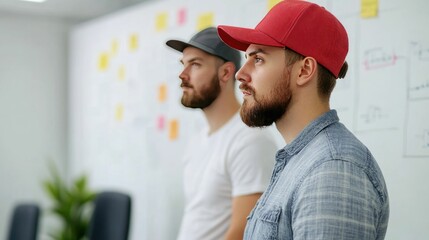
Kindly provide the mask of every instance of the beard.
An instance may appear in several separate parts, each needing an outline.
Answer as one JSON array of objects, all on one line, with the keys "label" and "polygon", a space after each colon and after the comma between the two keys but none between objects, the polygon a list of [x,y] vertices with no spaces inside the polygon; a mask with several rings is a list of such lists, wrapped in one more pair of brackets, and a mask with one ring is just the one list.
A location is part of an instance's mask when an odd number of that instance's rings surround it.
[{"label": "beard", "polygon": [[215,74],[209,83],[209,85],[204,87],[199,91],[196,91],[193,85],[182,81],[181,87],[186,87],[191,88],[195,90],[193,93],[184,92],[181,99],[181,102],[183,106],[191,108],[198,108],[203,109],[211,105],[215,99],[219,96],[221,90],[218,76]]},{"label": "beard", "polygon": [[274,87],[270,94],[264,97],[257,96],[254,89],[250,86],[243,84],[240,85],[240,89],[250,92],[254,102],[252,103],[248,100],[245,99],[243,103],[240,111],[240,115],[243,121],[247,126],[252,127],[262,127],[269,126],[278,120],[284,115],[289,104],[291,99],[292,94],[290,88],[290,76],[285,77],[286,81],[279,81]]}]

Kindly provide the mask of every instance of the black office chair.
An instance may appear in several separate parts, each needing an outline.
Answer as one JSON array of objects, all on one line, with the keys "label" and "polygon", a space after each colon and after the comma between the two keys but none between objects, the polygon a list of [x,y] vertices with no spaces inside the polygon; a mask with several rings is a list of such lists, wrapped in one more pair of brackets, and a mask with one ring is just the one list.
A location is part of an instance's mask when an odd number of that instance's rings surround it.
[{"label": "black office chair", "polygon": [[13,214],[11,219],[8,237],[7,240],[35,240],[37,235],[38,229],[38,222],[40,213],[40,209],[38,205],[30,203],[28,204],[18,204],[14,207]]},{"label": "black office chair", "polygon": [[117,192],[106,191],[98,194],[94,203],[94,211],[91,218],[88,236],[90,240],[128,240],[128,235],[130,222],[131,208],[131,199],[129,195]]}]

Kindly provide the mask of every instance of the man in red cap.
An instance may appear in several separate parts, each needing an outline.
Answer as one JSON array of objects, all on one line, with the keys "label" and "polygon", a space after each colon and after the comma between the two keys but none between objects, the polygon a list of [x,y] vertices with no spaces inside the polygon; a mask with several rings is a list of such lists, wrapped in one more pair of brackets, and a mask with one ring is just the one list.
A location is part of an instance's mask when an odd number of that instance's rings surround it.
[{"label": "man in red cap", "polygon": [[340,22],[324,8],[309,2],[294,0],[285,0],[273,7],[270,11],[254,29],[225,26],[218,26],[218,32],[222,40],[231,47],[246,52],[246,61],[236,75],[245,99],[241,110],[242,119],[248,126],[259,127],[268,126],[274,123],[286,142],[286,146],[277,153],[275,166],[270,184],[249,216],[244,239],[384,239],[387,229],[389,214],[389,202],[387,188],[380,168],[367,148],[349,131],[339,121],[336,111],[330,109],[329,100],[337,78],[343,78],[348,70],[345,60],[348,50],[348,39],[346,31]]}]

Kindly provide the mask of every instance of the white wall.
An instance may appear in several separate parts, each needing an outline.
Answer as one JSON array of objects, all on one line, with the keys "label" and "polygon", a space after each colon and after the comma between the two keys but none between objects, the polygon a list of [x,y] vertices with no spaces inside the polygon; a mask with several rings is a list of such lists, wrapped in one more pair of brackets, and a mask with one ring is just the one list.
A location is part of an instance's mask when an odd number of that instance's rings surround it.
[{"label": "white wall", "polygon": [[[47,208],[49,201],[42,189],[41,181],[49,176],[47,169],[47,160],[52,159],[63,171],[67,158],[67,78],[67,33],[71,23],[58,19],[23,16],[7,13],[0,13],[0,158],[0,238],[6,238],[12,208],[15,203],[23,201],[35,201]],[[42,221],[42,229],[47,221]],[[46,220],[45,216],[42,220]]]}]

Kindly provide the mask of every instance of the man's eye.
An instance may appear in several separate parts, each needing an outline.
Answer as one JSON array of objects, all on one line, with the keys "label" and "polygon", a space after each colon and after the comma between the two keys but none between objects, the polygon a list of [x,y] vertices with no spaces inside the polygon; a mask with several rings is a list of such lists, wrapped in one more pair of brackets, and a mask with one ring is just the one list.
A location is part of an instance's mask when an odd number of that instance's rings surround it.
[{"label": "man's eye", "polygon": [[255,63],[258,63],[263,61],[262,58],[256,57],[255,58]]}]

